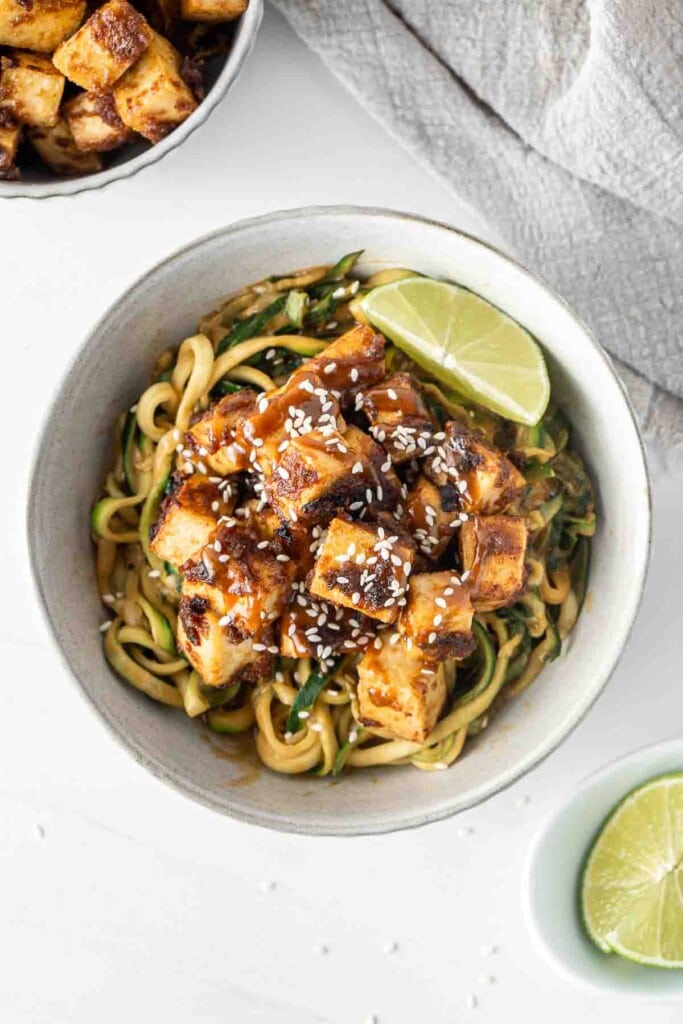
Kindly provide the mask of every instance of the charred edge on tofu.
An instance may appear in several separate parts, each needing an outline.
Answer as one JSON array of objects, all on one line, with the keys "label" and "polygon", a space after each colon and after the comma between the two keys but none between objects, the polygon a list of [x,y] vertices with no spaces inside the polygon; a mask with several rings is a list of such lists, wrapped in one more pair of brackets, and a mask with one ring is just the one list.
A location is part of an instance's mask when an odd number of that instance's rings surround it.
[{"label": "charred edge on tofu", "polygon": [[[328,727],[315,717],[327,692],[353,695],[353,702],[326,705],[333,731],[325,749],[339,749],[333,764],[372,764],[373,750],[394,739],[423,744],[461,705],[478,707],[489,684],[517,693],[555,656],[578,615],[586,586],[589,539],[596,528],[592,486],[580,459],[568,449],[569,422],[552,406],[537,428],[521,427],[469,404],[456,408],[421,371],[371,327],[355,323],[348,305],[363,283],[347,274],[331,278],[323,267],[261,282],[232,297],[199,325],[218,354],[247,342],[255,331],[273,339],[244,364],[271,376],[275,387],[266,392],[233,381],[224,397],[216,386],[174,439],[166,491],[150,529],[151,552],[174,563],[150,562],[161,599],[178,608],[178,649],[200,677],[200,694],[237,686],[238,695],[224,710],[205,713],[222,731],[231,731],[234,713],[244,729],[252,725],[249,709],[269,693],[267,714],[286,749],[304,765],[299,736]],[[284,721],[294,721],[272,682],[303,688],[308,678],[317,678],[315,703],[296,717],[297,736],[286,736]],[[279,351],[290,354],[277,332],[315,346],[293,371],[278,375]],[[278,769],[285,754],[271,751],[261,730],[257,729],[257,749],[267,764]],[[154,380],[170,380],[177,352],[162,355]],[[472,736],[486,727],[492,710],[487,703],[466,727]],[[286,322],[286,291],[297,291],[296,324]],[[448,756],[454,739],[448,735],[425,757]],[[130,607],[112,592],[105,603],[126,615]],[[127,570],[146,572],[136,544]],[[120,533],[137,513],[128,509],[127,518],[114,520]],[[322,772],[333,771],[321,747]]]}]

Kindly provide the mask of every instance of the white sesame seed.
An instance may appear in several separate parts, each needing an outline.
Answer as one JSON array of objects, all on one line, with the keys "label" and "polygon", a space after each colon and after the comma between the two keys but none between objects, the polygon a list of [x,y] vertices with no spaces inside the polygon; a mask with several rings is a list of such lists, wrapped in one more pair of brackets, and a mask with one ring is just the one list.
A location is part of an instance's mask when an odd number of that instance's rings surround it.
[{"label": "white sesame seed", "polygon": [[229,560],[229,555],[227,554],[223,554],[219,555],[218,561],[223,564],[227,563]]},{"label": "white sesame seed", "polygon": [[361,596],[359,592],[354,592],[351,598],[353,605],[357,605],[360,602]]},{"label": "white sesame seed", "polygon": [[432,644],[436,641],[437,637],[437,633],[433,631],[429,633],[428,639],[428,643]]},{"label": "white sesame seed", "polygon": [[300,711],[298,716],[299,718],[304,720],[310,717],[310,712],[306,711]]},{"label": "white sesame seed", "polygon": [[253,643],[252,647],[254,651],[258,652],[262,652],[266,651],[266,645],[262,643]]},{"label": "white sesame seed", "polygon": [[115,599],[113,594],[102,594],[101,597],[102,602],[107,605],[110,605],[114,603]]},{"label": "white sesame seed", "polygon": [[388,390],[387,388],[387,395],[391,401],[397,401],[398,397],[396,392],[393,388],[389,388]]},{"label": "white sesame seed", "polygon": [[106,621],[101,623],[99,627],[99,631],[103,633],[107,631],[110,627],[112,623],[112,620],[108,620]]},{"label": "white sesame seed", "polygon": [[336,361],[332,361],[324,367],[323,372],[326,375],[333,374],[337,367]]},{"label": "white sesame seed", "polygon": [[442,622],[444,617],[440,614],[438,614],[434,616],[433,623],[434,627],[438,627]]},{"label": "white sesame seed", "polygon": [[275,557],[277,561],[285,563],[290,561],[290,557],[288,555],[284,554],[279,554]]},{"label": "white sesame seed", "polygon": [[449,767],[447,763],[441,762],[436,762],[433,767],[437,770],[445,770]]},{"label": "white sesame seed", "polygon": [[257,549],[262,550],[269,546],[270,541],[269,543],[268,539],[260,542],[256,545]]},{"label": "white sesame seed", "polygon": [[359,378],[359,373],[357,368],[353,367],[350,372],[350,378],[353,383],[357,382]]}]

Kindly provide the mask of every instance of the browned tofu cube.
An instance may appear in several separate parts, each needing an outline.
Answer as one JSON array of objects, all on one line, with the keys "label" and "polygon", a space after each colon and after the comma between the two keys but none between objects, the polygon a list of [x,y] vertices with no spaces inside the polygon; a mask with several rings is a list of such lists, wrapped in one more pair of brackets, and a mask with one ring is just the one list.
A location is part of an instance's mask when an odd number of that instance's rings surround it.
[{"label": "browned tofu cube", "polygon": [[316,563],[309,581],[309,590],[316,596],[334,604],[357,610],[371,618],[387,623],[394,622],[406,600],[406,590],[415,552],[405,539],[389,532],[383,525],[352,522],[338,518],[332,521],[320,547]]},{"label": "browned tofu cube", "polygon": [[381,380],[385,372],[385,341],[382,335],[365,325],[357,325],[334,341],[321,353],[308,362],[305,367],[306,371],[318,374],[326,385],[339,393],[344,406],[361,390]]},{"label": "browned tofu cube", "polygon": [[49,54],[80,25],[86,9],[86,0],[0,0],[0,45],[22,48]]},{"label": "browned tofu cube", "polygon": [[206,545],[217,528],[220,517],[230,515],[235,501],[226,502],[220,489],[200,473],[185,477],[177,473],[173,479],[172,492],[165,497],[160,506],[159,513],[151,531],[150,547],[157,556],[175,566],[180,566]]},{"label": "browned tofu cube", "polygon": [[220,624],[234,644],[248,637],[255,638],[269,624],[282,614],[291,593],[291,586],[296,570],[296,563],[284,554],[276,554],[267,542],[260,542],[257,533],[232,520],[219,526],[210,543],[183,567],[184,580],[182,594],[188,597],[205,598],[219,616]]},{"label": "browned tofu cube", "polygon": [[142,56],[121,78],[114,87],[115,101],[119,115],[125,124],[151,142],[158,142],[193,112],[197,105],[194,95],[181,76],[181,57],[177,50],[162,36],[152,32],[152,41]]},{"label": "browned tofu cube", "polygon": [[73,36],[58,47],[53,56],[54,65],[72,82],[91,92],[106,92],[141,57],[152,41],[153,33],[143,16],[125,0],[110,0],[96,10]]},{"label": "browned tofu cube", "polygon": [[28,138],[44,163],[57,174],[72,175],[82,175],[96,172],[102,169],[101,157],[96,153],[82,153],[77,147],[65,119],[61,115],[54,127],[32,128],[28,130]]},{"label": "browned tofu cube", "polygon": [[339,511],[362,502],[367,488],[365,476],[368,470],[367,464],[345,443],[341,434],[334,432],[323,434],[317,430],[291,439],[268,478],[264,491],[267,500],[284,522],[305,525],[326,523]]},{"label": "browned tofu cube", "polygon": [[15,120],[28,125],[53,127],[58,120],[59,110],[65,83],[65,79],[54,67],[50,59],[40,54],[13,49],[10,53],[0,58],[0,109]]},{"label": "browned tofu cube", "polygon": [[474,515],[461,527],[459,539],[464,578],[470,577],[473,604],[476,611],[489,611],[512,604],[522,595],[526,580],[525,560],[527,540],[527,527],[523,517],[499,515],[486,516]]},{"label": "browned tofu cube", "polygon": [[291,441],[313,430],[331,434],[345,429],[338,400],[331,393],[329,389],[317,375],[305,369],[296,373],[281,387],[259,397],[256,408],[237,428],[237,440],[265,474],[270,474]]},{"label": "browned tofu cube", "polygon": [[244,389],[233,394],[226,395],[195,420],[185,436],[185,444],[195,453],[196,457],[204,462],[213,473],[224,476],[245,470],[249,463],[248,455],[252,445],[248,449],[237,441],[237,432],[246,418],[256,409],[257,393],[250,389]]},{"label": "browned tofu cube", "polygon": [[356,454],[364,468],[363,478],[370,491],[370,501],[367,492],[364,496],[364,506],[369,514],[375,515],[379,509],[395,510],[399,508],[403,493],[401,482],[393,468],[391,459],[384,449],[367,434],[356,426],[349,425],[344,432],[343,436],[350,449]]},{"label": "browned tofu cube", "polygon": [[248,638],[234,642],[220,623],[220,614],[214,610],[209,599],[199,596],[183,595],[180,600],[177,633],[178,648],[186,657],[205,685],[219,687],[238,681],[256,682],[269,676],[274,668],[274,655],[267,649],[273,646],[272,630],[267,630],[257,639]]},{"label": "browned tofu cube", "polygon": [[364,650],[375,638],[376,625],[372,620],[358,612],[317,599],[310,594],[302,584],[279,621],[279,640],[280,652],[283,656],[294,658],[314,656],[322,661],[334,655]]},{"label": "browned tofu cube", "polygon": [[449,658],[462,658],[471,652],[475,644],[471,630],[473,614],[469,585],[462,583],[458,576],[452,572],[445,571],[436,573],[421,573],[411,576],[406,605],[401,612],[398,626],[399,630],[407,639],[408,647],[412,641],[439,661]]},{"label": "browned tofu cube", "polygon": [[182,19],[190,21],[205,22],[219,22],[230,21],[241,15],[248,8],[248,0],[180,0],[180,9]]},{"label": "browned tofu cube", "polygon": [[360,398],[359,403],[370,421],[370,431],[375,439],[390,453],[393,461],[399,463],[427,454],[432,446],[433,422],[417,381],[409,373],[397,373],[364,392]]},{"label": "browned tofu cube", "polygon": [[487,515],[505,510],[526,485],[525,479],[511,461],[481,437],[460,424],[452,421],[446,424],[446,439],[437,441],[435,453],[425,460],[425,473],[440,487],[450,484],[461,492],[461,508],[466,512],[480,512]]},{"label": "browned tofu cube", "polygon": [[[411,534],[417,543],[419,551],[428,558],[435,560],[440,558],[461,525],[460,510],[460,493],[451,483],[439,488],[425,476],[419,475],[409,492],[406,505],[407,522]],[[463,519],[468,517],[463,512]]]},{"label": "browned tofu cube", "polygon": [[13,121],[8,117],[0,117],[0,179],[9,179],[17,177],[19,173],[15,165],[15,159],[21,137],[21,125]]},{"label": "browned tofu cube", "polygon": [[382,636],[382,645],[378,650],[374,645],[365,652],[358,665],[358,697],[361,723],[380,736],[424,743],[433,730],[446,702],[447,690],[444,673],[417,645],[408,646],[399,634],[385,632]]},{"label": "browned tofu cube", "polygon": [[134,139],[134,133],[123,124],[118,115],[112,93],[99,93],[83,92],[64,104],[63,113],[78,149],[82,152],[103,152],[112,150]]}]

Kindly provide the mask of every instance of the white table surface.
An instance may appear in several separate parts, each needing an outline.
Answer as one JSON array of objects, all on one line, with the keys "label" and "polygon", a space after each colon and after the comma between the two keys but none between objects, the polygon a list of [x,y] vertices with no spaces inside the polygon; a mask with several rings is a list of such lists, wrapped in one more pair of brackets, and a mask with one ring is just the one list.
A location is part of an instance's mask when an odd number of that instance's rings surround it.
[{"label": "white table surface", "polygon": [[[357,840],[318,840],[273,834],[224,819],[174,794],[132,762],[92,716],[51,649],[28,577],[23,521],[30,456],[40,418],[63,367],[101,311],[144,270],[176,247],[226,222],[274,209],[316,203],[377,204],[421,212],[493,238],[493,233],[381,132],[273,12],[268,11],[256,50],[242,77],[217,113],[184,147],[131,180],[74,199],[0,202],[0,294],[2,298],[3,408],[8,442],[0,514],[4,579],[0,633],[4,671],[0,728],[0,1019],[7,1024],[99,1024],[151,1020],[174,1024],[305,1024],[316,1021],[354,1024],[375,1013],[380,1024],[519,1020],[601,1024],[619,1014],[620,1024],[680,1021],[681,1008],[615,1003],[584,993],[556,973],[535,950],[523,922],[522,868],[533,833],[576,781],[614,756],[681,731],[683,638],[678,613],[683,562],[679,525],[683,507],[683,459],[672,476],[657,455],[654,560],[644,606],[620,667],[596,707],[557,753],[517,786],[460,818],[411,833]],[[490,957],[480,955],[485,944],[498,947]]]}]

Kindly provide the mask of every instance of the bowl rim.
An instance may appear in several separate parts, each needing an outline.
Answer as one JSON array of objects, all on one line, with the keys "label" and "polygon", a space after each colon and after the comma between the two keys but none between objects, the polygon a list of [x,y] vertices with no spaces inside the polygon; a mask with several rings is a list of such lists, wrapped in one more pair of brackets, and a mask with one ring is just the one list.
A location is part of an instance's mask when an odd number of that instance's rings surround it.
[{"label": "bowl rim", "polygon": [[[26,513],[26,532],[30,570],[44,620],[62,661],[81,694],[120,745],[124,747],[139,764],[187,798],[234,819],[286,833],[340,837],[389,833],[418,827],[442,820],[485,802],[511,786],[554,752],[586,716],[604,689],[619,661],[632,630],[641,601],[649,564],[652,544],[652,499],[650,478],[643,440],[630,398],[607,353],[584,322],[575,314],[567,302],[539,277],[500,249],[474,235],[432,218],[381,207],[345,205],[320,205],[275,211],[230,223],[203,235],[169,254],[130,284],[108,307],[88,333],[63,370],[44,411],[32,453]],[[119,305],[135,291],[141,290],[165,267],[220,238],[226,238],[256,228],[284,221],[323,217],[337,218],[346,216],[377,217],[404,221],[441,230],[464,239],[511,264],[525,277],[548,293],[579,326],[617,385],[634,430],[645,489],[643,497],[646,528],[642,561],[632,592],[632,608],[619,643],[590,698],[546,746],[498,779],[482,794],[459,800],[457,806],[448,805],[403,816],[397,813],[391,818],[376,816],[361,825],[338,822],[334,827],[296,820],[273,811],[252,810],[227,806],[178,772],[150,755],[119,728],[87,691],[62,647],[36,563],[36,517],[42,449],[48,438],[50,421],[59,406],[63,387],[85,352],[96,345],[98,336]]]},{"label": "bowl rim", "polygon": [[[592,994],[608,994],[629,998],[637,997],[653,1002],[680,1002],[683,998],[683,980],[680,993],[675,991],[626,990],[607,981],[603,983],[590,977],[574,967],[553,948],[546,937],[546,933],[539,924],[531,894],[533,879],[539,859],[539,855],[545,839],[567,812],[593,790],[621,770],[630,766],[643,765],[643,784],[647,782],[648,763],[659,755],[672,754],[683,755],[683,736],[672,736],[626,752],[603,764],[581,779],[565,792],[561,805],[548,814],[536,831],[526,853],[522,871],[523,913],[527,928],[536,947],[547,961],[565,978],[570,979]],[[680,975],[680,971],[643,967],[643,977],[671,976]],[[589,843],[594,841],[607,819],[618,805],[618,800],[603,812]],[[586,849],[577,850],[576,871],[578,884],[582,867],[590,850],[590,844]],[[629,795],[629,788],[625,788],[622,799]]]},{"label": "bowl rim", "polygon": [[152,145],[137,155],[97,173],[73,178],[56,178],[44,182],[12,181],[0,181],[0,199],[47,199],[60,196],[75,196],[87,191],[101,189],[116,182],[136,175],[145,168],[153,165],[188,139],[210,116],[227,93],[239,75],[253,48],[263,16],[263,0],[250,0],[248,8],[239,18],[240,28],[226,57],[221,71],[209,92],[189,117],[159,142]]}]

